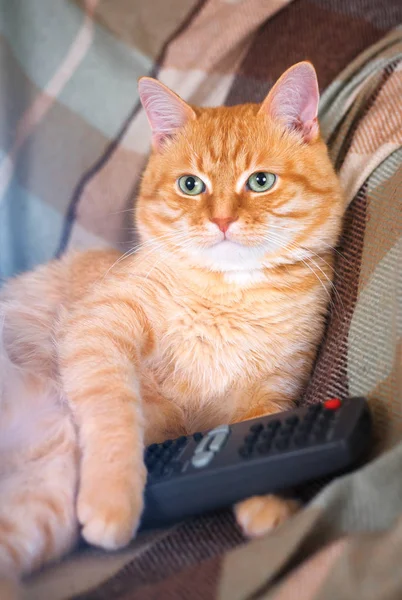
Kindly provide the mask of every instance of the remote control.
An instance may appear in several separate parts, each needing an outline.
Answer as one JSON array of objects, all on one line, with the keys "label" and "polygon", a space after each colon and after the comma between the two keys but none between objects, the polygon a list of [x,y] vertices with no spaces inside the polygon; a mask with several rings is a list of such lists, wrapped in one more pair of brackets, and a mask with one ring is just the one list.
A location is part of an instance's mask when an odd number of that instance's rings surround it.
[{"label": "remote control", "polygon": [[321,403],[230,425],[224,424],[210,431],[150,445],[145,452],[145,461],[148,471],[148,477],[145,494],[145,507],[140,529],[159,527],[173,523],[187,517],[232,505],[241,500],[252,496],[281,491],[323,476],[338,473],[350,468],[362,457],[370,442],[371,432],[371,418],[365,398],[349,398],[342,402],[336,397]]}]

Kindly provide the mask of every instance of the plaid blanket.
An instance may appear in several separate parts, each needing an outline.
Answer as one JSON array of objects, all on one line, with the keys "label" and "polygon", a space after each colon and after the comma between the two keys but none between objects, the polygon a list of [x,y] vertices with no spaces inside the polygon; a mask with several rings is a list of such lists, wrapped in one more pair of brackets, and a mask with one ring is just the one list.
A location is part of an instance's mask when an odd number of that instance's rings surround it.
[{"label": "plaid blanket", "polygon": [[[316,66],[323,93],[320,112],[322,130],[343,183],[348,203],[343,236],[337,252],[336,285],[326,333],[303,403],[317,401],[329,395],[368,394],[375,417],[377,442],[372,454],[380,457],[354,475],[338,479],[322,490],[296,517],[262,540],[246,544],[228,511],[189,521],[171,529],[139,538],[125,551],[109,555],[87,548],[27,581],[27,599],[143,600],[161,598],[230,600],[312,598],[402,598],[402,575],[397,560],[402,542],[402,476],[401,418],[402,414],[402,275],[402,201],[402,31],[394,28],[402,22],[402,6],[399,0],[192,0],[129,0],[43,0],[36,2],[0,2],[1,85],[0,136],[0,275],[4,277],[32,267],[72,247],[111,246],[127,249],[136,241],[131,222],[132,203],[151,139],[138,99],[135,79],[144,73],[156,76],[191,102],[202,104],[234,103],[261,100],[273,82],[290,64],[308,57]],[[316,489],[311,487],[300,492],[309,498]]]}]

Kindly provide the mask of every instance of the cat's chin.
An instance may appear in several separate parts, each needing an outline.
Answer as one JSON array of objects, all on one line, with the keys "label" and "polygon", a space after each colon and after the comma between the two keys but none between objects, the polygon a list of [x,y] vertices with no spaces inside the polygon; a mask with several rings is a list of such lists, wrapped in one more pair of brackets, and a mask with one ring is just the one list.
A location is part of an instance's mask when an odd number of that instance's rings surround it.
[{"label": "cat's chin", "polygon": [[242,271],[254,271],[263,269],[263,258],[268,250],[263,246],[257,246],[253,247],[245,246],[229,240],[225,240],[206,248],[193,249],[191,252],[191,257],[196,260],[199,265],[216,272],[228,273]]}]

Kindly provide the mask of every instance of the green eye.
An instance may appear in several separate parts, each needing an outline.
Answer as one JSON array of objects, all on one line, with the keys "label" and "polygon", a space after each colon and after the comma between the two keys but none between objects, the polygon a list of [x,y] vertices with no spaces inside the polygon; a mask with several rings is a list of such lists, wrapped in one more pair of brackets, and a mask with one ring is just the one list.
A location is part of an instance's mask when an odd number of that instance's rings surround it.
[{"label": "green eye", "polygon": [[178,179],[178,184],[180,189],[184,194],[194,196],[200,194],[205,191],[206,187],[203,181],[198,177],[194,175],[184,175]]},{"label": "green eye", "polygon": [[268,172],[256,172],[250,176],[246,184],[248,188],[254,192],[264,192],[272,188],[276,181],[276,175],[272,173]]}]

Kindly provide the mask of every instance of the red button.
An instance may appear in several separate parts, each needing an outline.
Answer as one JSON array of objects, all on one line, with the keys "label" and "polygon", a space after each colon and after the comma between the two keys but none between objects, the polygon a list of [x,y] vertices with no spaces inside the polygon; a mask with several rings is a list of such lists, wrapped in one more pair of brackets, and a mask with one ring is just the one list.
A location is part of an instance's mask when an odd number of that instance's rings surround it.
[{"label": "red button", "polygon": [[327,409],[332,410],[336,410],[340,408],[342,404],[341,400],[338,398],[333,398],[324,402],[324,407]]}]

